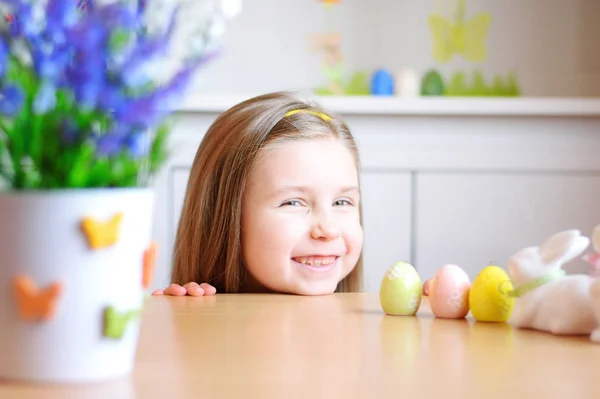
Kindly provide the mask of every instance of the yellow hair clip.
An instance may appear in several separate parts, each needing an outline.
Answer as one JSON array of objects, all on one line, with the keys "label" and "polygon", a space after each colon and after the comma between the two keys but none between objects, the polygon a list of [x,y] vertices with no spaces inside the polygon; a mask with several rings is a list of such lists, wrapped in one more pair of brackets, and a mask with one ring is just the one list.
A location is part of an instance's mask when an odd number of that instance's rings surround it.
[{"label": "yellow hair clip", "polygon": [[283,116],[286,117],[299,113],[306,113],[314,115],[319,117],[325,121],[330,121],[333,119],[332,118],[325,114],[318,112],[310,110],[304,109],[296,109],[288,112]]}]

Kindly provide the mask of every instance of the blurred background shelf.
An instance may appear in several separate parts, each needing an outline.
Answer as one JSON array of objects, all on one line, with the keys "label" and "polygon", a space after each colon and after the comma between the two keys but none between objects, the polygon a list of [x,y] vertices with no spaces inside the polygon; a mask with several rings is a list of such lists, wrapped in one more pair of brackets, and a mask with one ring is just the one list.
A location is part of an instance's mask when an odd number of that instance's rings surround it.
[{"label": "blurred background shelf", "polygon": [[[502,116],[600,116],[600,98],[555,97],[426,97],[408,98],[369,96],[304,96],[317,102],[334,112],[343,114],[364,115],[402,115],[479,116],[493,115]],[[229,95],[223,94],[199,95],[192,96],[177,110],[181,112],[219,113],[238,103],[255,95],[251,94],[246,95],[236,94]]]}]

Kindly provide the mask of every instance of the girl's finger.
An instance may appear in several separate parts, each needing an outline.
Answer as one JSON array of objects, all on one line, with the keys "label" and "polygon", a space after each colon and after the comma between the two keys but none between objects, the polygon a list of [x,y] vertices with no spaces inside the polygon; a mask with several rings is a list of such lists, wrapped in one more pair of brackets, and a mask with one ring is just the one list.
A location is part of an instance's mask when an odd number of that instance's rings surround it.
[{"label": "girl's finger", "polygon": [[203,296],[205,293],[204,289],[199,286],[196,282],[191,282],[183,286],[186,290],[188,295],[193,296]]},{"label": "girl's finger", "polygon": [[186,295],[186,289],[183,287],[177,284],[171,284],[164,292],[165,295],[179,296],[183,296]]},{"label": "girl's finger", "polygon": [[162,289],[155,289],[157,290],[153,291],[151,295],[164,295],[164,290]]},{"label": "girl's finger", "polygon": [[206,296],[215,295],[216,293],[216,288],[211,285],[206,283],[203,283],[199,285],[204,291],[204,295]]}]

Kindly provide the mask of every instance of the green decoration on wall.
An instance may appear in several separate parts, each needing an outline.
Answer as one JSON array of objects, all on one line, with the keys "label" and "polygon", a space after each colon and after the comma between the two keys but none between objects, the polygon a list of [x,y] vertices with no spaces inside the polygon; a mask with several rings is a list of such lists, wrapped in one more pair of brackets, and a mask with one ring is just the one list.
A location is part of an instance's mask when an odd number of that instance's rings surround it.
[{"label": "green decoration on wall", "polygon": [[511,73],[505,78],[499,75],[495,75],[491,83],[486,82],[483,73],[477,70],[472,73],[471,81],[468,81],[465,72],[457,72],[452,75],[446,86],[445,95],[450,96],[500,96],[511,97],[520,96],[521,92],[515,73]]},{"label": "green decoration on wall", "polygon": [[[432,54],[435,61],[441,64],[447,64],[457,56],[461,56],[467,61],[473,63],[479,63],[487,59],[488,53],[486,42],[490,31],[491,17],[489,13],[479,13],[466,19],[466,0],[437,0],[436,12],[430,16],[427,21],[432,38]],[[496,73],[489,82],[481,70],[475,70],[471,72],[457,71],[445,76],[439,71],[432,69],[424,73],[421,85],[421,96],[470,96],[474,97],[495,96],[521,96],[521,90],[515,73],[510,73],[504,77]],[[444,12],[442,4],[451,4],[455,5],[452,18],[448,18],[448,13]]]},{"label": "green decoration on wall", "polygon": [[[329,85],[318,87],[315,90],[315,94],[323,96],[338,95],[359,96],[368,95],[370,94],[369,79],[369,75],[363,71],[354,73],[347,81],[341,76],[334,81],[332,80]],[[335,90],[331,87],[335,87]]]},{"label": "green decoration on wall", "polygon": [[478,70],[472,72],[472,76],[468,78],[465,72],[454,72],[446,82],[437,70],[429,70],[423,77],[421,84],[421,95],[426,96],[460,96],[465,97],[469,96],[476,97],[494,96],[501,97],[514,97],[522,95],[515,73],[509,73],[505,78],[497,74],[493,78],[491,83],[487,82],[482,72]]},{"label": "green decoration on wall", "polygon": [[491,16],[487,13],[481,13],[474,16],[468,20],[465,20],[466,4],[466,0],[457,0],[456,15],[455,20],[449,20],[439,13],[434,14],[429,17],[428,22],[433,41],[433,57],[437,62],[444,63],[451,61],[454,56],[461,55],[470,62],[480,62],[486,59],[487,53],[485,42],[487,38],[491,21]]},{"label": "green decoration on wall", "polygon": [[370,93],[369,86],[369,77],[367,73],[363,72],[356,72],[347,77],[347,69],[341,49],[341,43],[342,39],[341,35],[333,29],[332,16],[334,9],[341,1],[339,0],[318,0],[323,3],[327,14],[327,24],[325,33],[311,36],[312,49],[323,54],[322,64],[321,68],[325,81],[323,85],[315,89],[316,94],[321,95],[367,95]]}]

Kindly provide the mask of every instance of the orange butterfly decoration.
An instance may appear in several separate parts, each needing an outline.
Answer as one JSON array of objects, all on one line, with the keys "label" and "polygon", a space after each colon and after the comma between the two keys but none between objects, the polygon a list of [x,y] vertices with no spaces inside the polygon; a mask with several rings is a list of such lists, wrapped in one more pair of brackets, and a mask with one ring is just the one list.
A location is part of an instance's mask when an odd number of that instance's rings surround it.
[{"label": "orange butterfly decoration", "polygon": [[143,261],[142,287],[146,290],[150,285],[152,281],[154,275],[157,255],[158,247],[156,242],[152,241],[148,249],[144,250]]},{"label": "orange butterfly decoration", "polygon": [[48,321],[55,315],[57,302],[63,291],[62,283],[56,282],[43,289],[39,289],[31,278],[24,276],[17,276],[13,281],[13,293],[16,301],[19,314],[22,320],[35,321],[41,320]]},{"label": "orange butterfly decoration", "polygon": [[81,227],[86,236],[89,245],[91,249],[102,249],[113,245],[118,241],[121,225],[123,218],[123,212],[115,213],[115,215],[106,222],[99,221],[91,217],[85,217],[81,223]]}]

